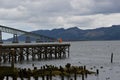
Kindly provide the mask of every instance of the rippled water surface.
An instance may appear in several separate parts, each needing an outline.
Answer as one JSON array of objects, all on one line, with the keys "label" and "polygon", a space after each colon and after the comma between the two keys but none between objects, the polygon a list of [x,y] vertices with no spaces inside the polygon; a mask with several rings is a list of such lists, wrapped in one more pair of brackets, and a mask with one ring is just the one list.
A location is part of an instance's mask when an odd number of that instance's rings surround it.
[{"label": "rippled water surface", "polygon": [[[61,65],[63,66],[67,63],[71,63],[73,65],[77,65],[81,66],[85,65],[88,67],[86,68],[90,70],[92,69],[90,68],[94,68],[92,70],[94,71],[96,71],[96,69],[100,69],[98,70],[100,71],[98,76],[93,75],[89,75],[85,80],[119,80],[120,78],[120,41],[81,41],[77,42],[67,42],[71,44],[70,49],[70,57],[66,59],[58,60],[51,60],[35,61],[30,61],[28,62],[26,61],[22,63],[18,63],[14,65],[17,67],[20,67],[25,68],[23,67],[29,68],[33,68],[32,65],[33,64],[37,67],[39,68],[41,66],[47,64],[49,65],[50,64],[57,66]],[[110,63],[111,53],[113,53],[113,63]],[[54,77],[53,80],[60,80],[59,77]],[[78,76],[78,80],[82,80],[80,76]],[[3,65],[10,65],[8,64],[0,64]]]}]

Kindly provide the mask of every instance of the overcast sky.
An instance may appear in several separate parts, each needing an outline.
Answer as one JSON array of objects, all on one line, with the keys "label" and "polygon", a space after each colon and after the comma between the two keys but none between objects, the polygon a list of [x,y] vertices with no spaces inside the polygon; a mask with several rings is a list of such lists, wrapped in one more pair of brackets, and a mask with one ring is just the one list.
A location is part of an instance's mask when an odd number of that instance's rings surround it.
[{"label": "overcast sky", "polygon": [[103,27],[120,24],[120,0],[0,0],[0,25],[4,25],[6,26],[15,28],[27,31],[31,31],[39,29],[44,29],[63,28],[67,28],[76,26],[82,29],[90,29],[99,27]]}]

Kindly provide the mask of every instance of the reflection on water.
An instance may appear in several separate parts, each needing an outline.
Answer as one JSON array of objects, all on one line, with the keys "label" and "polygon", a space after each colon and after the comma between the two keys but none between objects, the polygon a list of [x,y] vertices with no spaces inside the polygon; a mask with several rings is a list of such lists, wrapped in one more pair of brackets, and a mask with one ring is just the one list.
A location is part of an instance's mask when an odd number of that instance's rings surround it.
[{"label": "reflection on water", "polygon": [[[87,79],[84,80],[119,80],[120,76],[120,41],[81,41],[77,42],[70,42],[71,45],[70,50],[70,58],[65,59],[51,60],[34,61],[31,61],[27,62],[27,61],[20,63],[15,64],[16,67],[29,68],[33,68],[32,64],[36,65],[35,66],[39,68],[41,66],[47,64],[49,65],[50,64],[57,66],[61,65],[63,66],[67,63],[71,63],[73,65],[79,65],[81,66],[86,65],[88,70],[89,69],[95,71],[97,70],[95,69],[99,69],[100,71],[98,76],[93,75],[89,75]],[[113,53],[113,63],[110,63],[111,59],[110,61],[111,53]],[[52,80],[59,80],[59,75],[58,77],[54,77],[54,79]],[[79,80],[82,80],[80,76],[78,76]],[[11,65],[9,64],[0,64],[3,65]]]}]

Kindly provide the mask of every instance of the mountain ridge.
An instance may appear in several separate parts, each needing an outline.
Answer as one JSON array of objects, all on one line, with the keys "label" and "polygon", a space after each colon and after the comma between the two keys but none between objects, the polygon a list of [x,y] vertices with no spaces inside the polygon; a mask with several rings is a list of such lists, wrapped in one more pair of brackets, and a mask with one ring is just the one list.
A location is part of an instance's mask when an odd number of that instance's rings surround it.
[{"label": "mountain ridge", "polygon": [[[56,39],[61,38],[65,41],[81,41],[85,40],[83,41],[94,40],[120,40],[120,35],[119,37],[120,31],[120,25],[113,25],[109,27],[104,27],[93,29],[88,29],[84,30],[80,29],[77,27],[72,27],[67,29],[61,28],[49,30],[41,30],[31,31],[34,33],[47,36],[51,37],[56,38]],[[22,35],[21,37],[20,35],[18,39],[22,41],[23,41]]]},{"label": "mountain ridge", "polygon": [[[62,29],[50,30],[51,31],[47,34],[49,35],[45,34],[48,33],[46,31],[43,33],[41,33],[41,30],[36,33],[40,34],[52,37],[57,38],[62,38],[64,40],[68,41],[72,41],[87,40],[120,40],[120,35],[119,37],[120,31],[120,25],[113,25],[110,27],[103,27],[94,29],[90,29],[84,30],[77,28],[79,27],[74,27],[66,29],[64,29],[60,30]],[[52,34],[50,33],[54,32],[57,31],[56,33]]]}]

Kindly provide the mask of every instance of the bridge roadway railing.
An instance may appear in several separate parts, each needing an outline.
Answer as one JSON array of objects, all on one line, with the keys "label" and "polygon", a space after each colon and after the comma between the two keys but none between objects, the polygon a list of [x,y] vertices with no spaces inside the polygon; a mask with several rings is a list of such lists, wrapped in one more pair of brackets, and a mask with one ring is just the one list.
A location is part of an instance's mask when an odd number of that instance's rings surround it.
[{"label": "bridge roadway railing", "polygon": [[[42,40],[49,40],[47,41],[51,40],[49,41],[55,41],[56,39],[46,36],[34,33],[25,31],[12,28],[0,25],[0,38],[0,42],[2,42],[2,33],[1,32],[3,32],[13,34],[13,39],[14,37],[13,42],[18,42],[17,39],[18,41],[17,36],[18,35],[23,35],[27,37],[27,39],[31,38],[30,37],[37,39],[38,40],[44,39]],[[28,42],[29,42],[30,41],[28,41]]]}]

